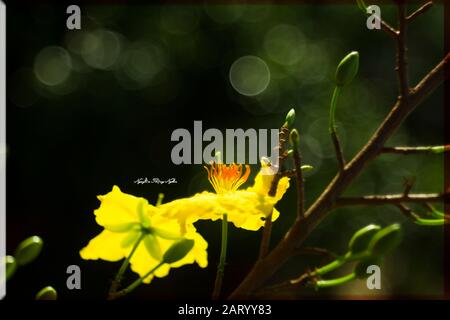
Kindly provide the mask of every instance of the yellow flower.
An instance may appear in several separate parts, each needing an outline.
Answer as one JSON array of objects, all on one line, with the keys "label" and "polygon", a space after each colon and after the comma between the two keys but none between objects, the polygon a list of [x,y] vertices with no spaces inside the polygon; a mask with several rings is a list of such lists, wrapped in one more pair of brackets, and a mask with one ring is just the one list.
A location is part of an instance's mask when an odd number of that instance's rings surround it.
[{"label": "yellow flower", "polygon": [[111,192],[103,196],[98,197],[101,202],[100,206],[95,212],[96,222],[105,229],[90,241],[87,246],[80,251],[82,259],[91,260],[101,259],[108,261],[118,261],[128,256],[140,237],[143,237],[130,261],[132,270],[142,276],[161,262],[163,254],[178,240],[185,238],[194,240],[194,248],[182,259],[172,264],[164,264],[155,271],[153,275],[145,279],[144,283],[149,283],[154,276],[163,277],[168,275],[170,268],[175,268],[196,262],[201,267],[207,267],[207,243],[192,225],[181,227],[177,221],[161,214],[159,208],[151,205],[145,199],[122,193],[118,187],[114,186]]},{"label": "yellow flower", "polygon": [[247,179],[250,173],[249,165],[245,166],[245,172],[243,172],[242,165],[233,164],[229,165],[217,163],[212,163],[210,169],[207,169],[208,173],[208,178],[217,193],[206,192],[198,193],[191,197],[176,200],[164,204],[159,207],[164,213],[168,217],[177,219],[182,226],[188,226],[198,220],[203,220],[207,219],[216,220],[221,218],[226,213],[229,221],[233,223],[236,227],[254,231],[264,225],[264,220],[273,210],[272,219],[274,221],[278,218],[279,212],[273,207],[282,197],[289,186],[289,178],[283,177],[279,182],[276,194],[274,197],[267,196],[274,176],[268,172],[269,168],[263,164],[261,170],[257,175],[253,186],[243,190],[237,190]]}]

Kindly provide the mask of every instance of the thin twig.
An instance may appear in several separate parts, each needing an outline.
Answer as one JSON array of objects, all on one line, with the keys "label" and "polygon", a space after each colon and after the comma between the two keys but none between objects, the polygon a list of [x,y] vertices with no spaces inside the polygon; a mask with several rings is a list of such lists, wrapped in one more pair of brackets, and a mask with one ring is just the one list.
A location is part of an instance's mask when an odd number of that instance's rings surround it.
[{"label": "thin twig", "polygon": [[411,21],[424,13],[430,8],[432,7],[433,3],[432,1],[429,1],[419,8],[414,12],[408,16],[406,17],[406,21],[410,22]]},{"label": "thin twig", "polygon": [[443,152],[449,152],[450,150],[450,145],[447,145],[443,146],[430,146],[408,147],[386,147],[382,148],[381,153],[390,153],[407,155],[412,154],[434,154],[441,153],[437,151],[438,148],[443,150],[441,151]]},{"label": "thin twig", "polygon": [[409,88],[408,79],[407,64],[406,51],[407,53],[406,40],[406,11],[405,4],[403,0],[398,0],[398,11],[399,27],[397,41],[397,53],[396,70],[398,74],[398,78],[399,88],[400,95],[403,100],[407,100],[409,95]]},{"label": "thin twig", "polygon": [[409,195],[401,194],[379,195],[368,195],[360,197],[342,197],[338,199],[335,203],[335,207],[352,206],[358,205],[371,206],[388,205],[404,203],[418,203],[441,202],[448,202],[450,199],[450,193],[431,193],[429,194],[407,194]]},{"label": "thin twig", "polygon": [[410,208],[405,205],[401,203],[397,204],[396,205],[404,215],[408,218],[413,220],[414,221],[418,219],[419,217],[418,215],[413,212]]},{"label": "thin twig", "polygon": [[301,158],[301,154],[299,149],[295,147],[293,154],[293,160],[295,169],[296,177],[297,199],[297,216],[300,220],[304,218],[305,205],[305,201],[304,182],[303,175],[301,167],[302,165]]},{"label": "thin twig", "polygon": [[[278,146],[279,150],[278,165],[278,170],[276,174],[275,174],[271,183],[270,189],[268,193],[269,196],[274,197],[276,193],[280,179],[283,177],[285,156],[284,155],[284,150],[288,135],[289,135],[289,130],[286,126],[282,126],[279,135],[279,141]],[[272,210],[269,215],[266,217],[261,244],[260,243],[259,259],[263,259],[267,254],[269,250],[270,244],[272,225]]]}]

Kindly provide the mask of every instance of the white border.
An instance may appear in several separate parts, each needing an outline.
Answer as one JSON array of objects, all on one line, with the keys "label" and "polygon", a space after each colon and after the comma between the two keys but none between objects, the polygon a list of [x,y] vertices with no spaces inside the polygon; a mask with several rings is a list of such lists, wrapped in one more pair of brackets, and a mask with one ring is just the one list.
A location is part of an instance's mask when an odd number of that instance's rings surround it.
[{"label": "white border", "polygon": [[[2,261],[6,253],[6,175],[6,99],[6,5],[0,0],[0,257]],[[0,262],[0,299],[3,299],[6,293],[5,268],[5,264]]]}]

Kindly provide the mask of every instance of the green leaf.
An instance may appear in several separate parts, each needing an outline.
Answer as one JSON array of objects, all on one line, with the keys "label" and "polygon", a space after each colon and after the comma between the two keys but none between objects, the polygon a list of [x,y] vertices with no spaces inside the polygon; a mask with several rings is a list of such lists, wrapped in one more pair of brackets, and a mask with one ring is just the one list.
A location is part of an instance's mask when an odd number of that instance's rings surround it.
[{"label": "green leaf", "polygon": [[398,245],[401,242],[402,236],[401,226],[397,223],[386,227],[378,231],[373,237],[369,244],[368,249],[371,255],[375,257],[380,257],[388,254],[394,250]]},{"label": "green leaf", "polygon": [[53,287],[49,286],[48,286],[46,287],[45,287],[38,292],[35,298],[37,300],[57,300],[57,292]]},{"label": "green leaf", "polygon": [[31,262],[37,258],[41,251],[43,246],[43,240],[38,236],[32,236],[22,241],[18,246],[14,254],[17,264],[21,266],[25,265]]},{"label": "green leaf", "polygon": [[163,260],[165,263],[173,263],[178,261],[182,259],[190,252],[194,245],[194,240],[188,239],[184,239],[175,243],[166,251],[164,255]]},{"label": "green leaf", "polygon": [[162,255],[160,245],[156,237],[152,234],[149,234],[144,237],[144,244],[147,250],[152,257],[157,260],[161,260]]},{"label": "green leaf", "polygon": [[370,224],[359,230],[355,233],[354,234],[349,242],[348,246],[350,254],[355,254],[360,253],[366,250],[367,250],[369,243],[372,238],[381,228],[379,225],[371,224]]}]

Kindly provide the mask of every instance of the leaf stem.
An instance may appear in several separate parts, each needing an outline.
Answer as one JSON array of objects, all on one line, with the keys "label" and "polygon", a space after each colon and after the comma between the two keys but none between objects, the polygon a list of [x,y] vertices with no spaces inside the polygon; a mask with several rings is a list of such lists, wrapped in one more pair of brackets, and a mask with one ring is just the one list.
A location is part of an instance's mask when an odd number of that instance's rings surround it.
[{"label": "leaf stem", "polygon": [[339,278],[327,280],[320,280],[315,283],[315,287],[318,288],[323,288],[341,285],[349,282],[355,279],[356,277],[355,273],[352,273],[345,276]]}]

